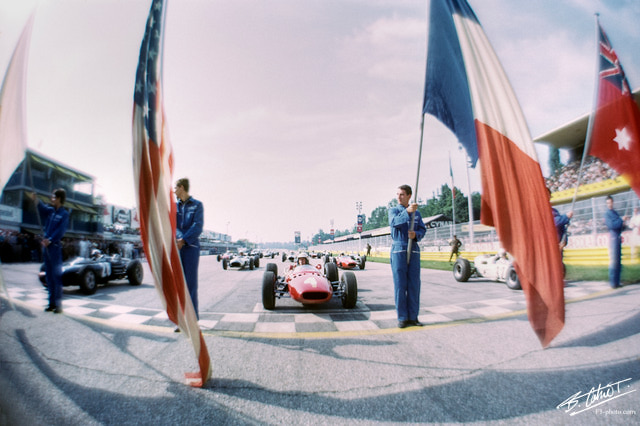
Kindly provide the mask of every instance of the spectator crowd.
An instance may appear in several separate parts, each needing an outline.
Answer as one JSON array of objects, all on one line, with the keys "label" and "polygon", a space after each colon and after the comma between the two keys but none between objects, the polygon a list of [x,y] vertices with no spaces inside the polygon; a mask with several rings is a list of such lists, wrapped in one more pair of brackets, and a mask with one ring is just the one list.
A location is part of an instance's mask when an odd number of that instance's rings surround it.
[{"label": "spectator crowd", "polygon": [[[546,179],[547,186],[551,192],[556,192],[565,190],[575,188],[578,182],[578,173],[580,169],[580,160],[570,162],[557,170],[553,175]],[[581,184],[595,183],[618,177],[620,175],[599,159],[591,156],[587,156],[582,171]]]}]

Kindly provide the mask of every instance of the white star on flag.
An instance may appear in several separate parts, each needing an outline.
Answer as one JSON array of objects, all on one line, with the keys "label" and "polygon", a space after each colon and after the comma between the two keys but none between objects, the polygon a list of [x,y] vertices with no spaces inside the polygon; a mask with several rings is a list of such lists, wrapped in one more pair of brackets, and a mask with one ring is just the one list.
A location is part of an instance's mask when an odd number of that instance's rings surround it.
[{"label": "white star on flag", "polygon": [[618,142],[619,150],[625,149],[626,150],[630,150],[630,146],[632,139],[628,132],[627,127],[625,127],[621,130],[616,129],[616,137],[613,139],[617,144]]}]

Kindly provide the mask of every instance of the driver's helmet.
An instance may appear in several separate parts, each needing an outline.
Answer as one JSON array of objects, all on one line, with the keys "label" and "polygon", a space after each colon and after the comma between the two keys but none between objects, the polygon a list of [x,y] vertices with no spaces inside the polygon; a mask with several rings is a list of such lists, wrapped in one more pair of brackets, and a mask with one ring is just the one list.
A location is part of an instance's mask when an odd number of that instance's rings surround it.
[{"label": "driver's helmet", "polygon": [[305,253],[300,253],[297,258],[298,265],[305,265],[309,264],[309,259],[307,254]]},{"label": "driver's helmet", "polygon": [[500,258],[506,258],[506,250],[504,248],[500,248],[498,251],[497,256]]},{"label": "driver's helmet", "polygon": [[97,249],[93,249],[90,254],[90,256],[92,259],[96,259],[100,257],[102,253],[101,252],[101,251]]}]

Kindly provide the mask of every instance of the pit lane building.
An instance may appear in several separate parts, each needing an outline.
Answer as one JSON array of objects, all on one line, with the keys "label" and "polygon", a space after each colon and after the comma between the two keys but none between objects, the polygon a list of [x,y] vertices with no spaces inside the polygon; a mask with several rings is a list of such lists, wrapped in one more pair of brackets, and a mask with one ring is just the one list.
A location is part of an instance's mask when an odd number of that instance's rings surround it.
[{"label": "pit lane building", "polygon": [[[31,244],[34,236],[42,233],[42,227],[34,205],[28,194],[34,191],[40,200],[46,203],[50,202],[50,197],[54,189],[63,187],[68,195],[64,206],[70,213],[69,227],[64,239],[74,241],[85,239],[100,243],[99,247],[105,251],[114,250],[125,244],[128,248],[132,245],[141,253],[141,243],[136,209],[132,209],[108,204],[94,193],[95,185],[93,176],[65,165],[58,161],[31,150],[27,150],[24,159],[8,181],[0,197],[0,229],[3,261],[35,260],[31,255],[18,254],[15,247],[7,248],[6,236],[19,234]],[[207,255],[225,251],[236,246],[227,235],[204,230],[201,239],[202,249]],[[12,250],[11,256],[6,254],[7,250]]]}]

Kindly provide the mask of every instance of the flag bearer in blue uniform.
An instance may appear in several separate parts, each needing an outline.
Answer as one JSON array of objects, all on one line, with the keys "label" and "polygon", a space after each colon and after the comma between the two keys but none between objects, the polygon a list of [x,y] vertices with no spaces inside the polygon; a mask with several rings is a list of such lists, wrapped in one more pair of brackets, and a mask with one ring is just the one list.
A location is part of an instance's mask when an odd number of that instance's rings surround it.
[{"label": "flag bearer in blue uniform", "polygon": [[175,194],[178,199],[177,210],[177,221],[176,238],[187,285],[197,318],[199,319],[198,298],[198,271],[200,251],[200,243],[199,239],[203,230],[204,212],[202,203],[189,195],[189,181],[186,177],[177,181],[175,187]]},{"label": "flag bearer in blue uniform", "polygon": [[607,210],[605,214],[605,224],[609,231],[609,254],[610,258],[609,271],[610,286],[613,288],[617,288],[621,287],[620,281],[622,265],[621,264],[621,234],[625,229],[625,223],[628,219],[628,216],[622,217],[614,210],[614,204],[613,199],[610,195],[606,197],[606,202]]},{"label": "flag bearer in blue uniform", "polygon": [[[44,311],[58,313],[62,313],[62,306],[61,302],[63,285],[62,280],[62,246],[61,241],[68,227],[69,221],[69,214],[67,210],[62,207],[66,199],[66,193],[64,189],[55,189],[51,197],[51,205],[47,205],[40,201],[37,204],[38,211],[41,219],[44,219],[44,235],[41,242],[43,247],[46,278],[49,297],[49,305]],[[36,202],[37,198],[36,193],[31,193],[32,201]]]},{"label": "flag bearer in blue uniform", "polygon": [[[394,283],[395,301],[399,328],[415,325],[422,325],[418,320],[421,282],[420,277],[420,249],[418,243],[426,233],[426,229],[416,203],[409,204],[412,193],[411,186],[403,185],[398,188],[397,195],[398,205],[389,209],[389,222],[391,229],[392,244],[391,248],[390,259]],[[407,254],[408,242],[412,240],[410,260],[407,263]],[[415,212],[413,232],[409,230],[411,218]]]}]

